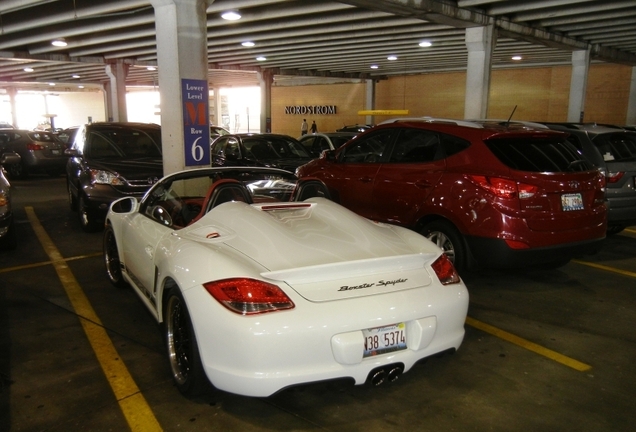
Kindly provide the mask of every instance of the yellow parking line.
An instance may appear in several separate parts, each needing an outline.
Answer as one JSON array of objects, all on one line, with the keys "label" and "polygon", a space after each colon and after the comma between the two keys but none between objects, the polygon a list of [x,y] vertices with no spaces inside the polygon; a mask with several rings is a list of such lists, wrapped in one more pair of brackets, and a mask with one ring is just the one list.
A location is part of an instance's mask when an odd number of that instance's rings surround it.
[{"label": "yellow parking line", "polygon": [[585,261],[577,260],[572,260],[572,262],[583,265],[615,273],[634,278],[636,278],[636,272],[626,271],[628,270],[623,270],[613,267],[607,266],[600,264]]},{"label": "yellow parking line", "polygon": [[524,339],[507,332],[485,323],[479,321],[469,317],[466,318],[466,323],[471,326],[521,347],[531,351],[574,369],[578,371],[583,372],[591,369],[591,366],[578,361]]},{"label": "yellow parking line", "polygon": [[626,228],[624,231],[631,233],[632,233],[636,234],[636,229],[630,228]]},{"label": "yellow parking line", "polygon": [[162,429],[125,365],[121,360],[113,344],[85,294],[58,250],[38,220],[32,207],[25,207],[26,214],[39,240],[50,259],[76,313],[106,377],[113,391],[131,431],[161,431]]},{"label": "yellow parking line", "polygon": [[[0,273],[6,273],[21,270],[39,267],[54,264],[54,261],[43,261],[45,262],[34,263],[18,266],[4,268],[0,269]],[[63,258],[62,261],[66,262],[71,261],[93,257],[102,255],[102,251],[97,253],[88,254],[67,258]]]}]

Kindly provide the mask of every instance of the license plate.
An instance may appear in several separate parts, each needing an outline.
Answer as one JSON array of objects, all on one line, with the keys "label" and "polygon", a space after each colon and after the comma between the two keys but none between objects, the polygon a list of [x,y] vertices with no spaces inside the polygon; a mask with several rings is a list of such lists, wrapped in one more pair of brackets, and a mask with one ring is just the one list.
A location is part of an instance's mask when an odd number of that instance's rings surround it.
[{"label": "license plate", "polygon": [[363,330],[363,334],[365,338],[363,357],[368,357],[395,351],[406,349],[405,328],[405,323],[398,323],[396,324]]},{"label": "license plate", "polygon": [[570,211],[583,210],[584,208],[582,197],[581,193],[576,193],[572,194],[564,194],[561,196],[562,210],[565,211]]},{"label": "license plate", "polygon": [[51,149],[51,153],[54,155],[59,155],[61,154],[60,150],[53,149],[52,151]]}]

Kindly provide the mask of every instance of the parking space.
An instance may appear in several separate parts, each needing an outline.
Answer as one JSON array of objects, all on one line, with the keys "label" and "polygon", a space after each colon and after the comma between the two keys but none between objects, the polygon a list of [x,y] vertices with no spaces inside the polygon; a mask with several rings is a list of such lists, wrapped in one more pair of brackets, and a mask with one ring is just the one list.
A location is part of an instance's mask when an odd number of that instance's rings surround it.
[{"label": "parking space", "polygon": [[183,397],[173,385],[158,326],[131,289],[116,289],[107,281],[101,256],[101,233],[83,233],[76,215],[68,207],[64,177],[35,176],[14,182],[14,201],[20,245],[16,251],[0,252],[0,431],[134,430],[199,431],[215,430],[439,431],[527,430],[570,431],[632,431],[636,418],[633,408],[633,390],[636,379],[636,339],[633,328],[636,317],[636,227],[609,238],[599,254],[582,257],[559,269],[510,271],[482,270],[464,276],[471,297],[464,342],[457,354],[429,359],[390,384],[354,386],[346,382],[326,382],[287,389],[269,398],[247,398],[217,391],[192,400]]}]

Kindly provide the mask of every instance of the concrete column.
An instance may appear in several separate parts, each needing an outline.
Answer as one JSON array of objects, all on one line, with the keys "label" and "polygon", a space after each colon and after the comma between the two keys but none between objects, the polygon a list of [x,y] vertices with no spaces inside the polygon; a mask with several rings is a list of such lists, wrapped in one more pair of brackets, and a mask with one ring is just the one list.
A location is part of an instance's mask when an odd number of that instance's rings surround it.
[{"label": "concrete column", "polygon": [[18,123],[16,106],[16,102],[17,88],[13,87],[9,87],[6,89],[10,99],[10,103],[12,120],[12,125],[17,128],[21,127]]},{"label": "concrete column", "polygon": [[111,121],[120,122],[124,122],[128,121],[126,99],[126,78],[128,73],[129,65],[118,59],[117,61],[106,65],[106,73],[109,77],[110,81],[109,80],[107,99],[107,107],[108,119]]},{"label": "concrete column", "polygon": [[[194,153],[202,165],[209,165],[209,134],[208,97],[207,20],[206,9],[214,0],[151,0],[155,15],[159,88],[161,101],[161,116],[164,174],[168,174],[184,169]],[[183,112],[189,95],[182,94],[183,80],[195,80],[204,82],[205,89],[200,93],[206,96],[204,101],[197,101],[206,114],[194,112],[191,118]],[[192,141],[189,133],[192,127],[185,127],[186,121],[197,121],[204,118],[207,125],[207,133]],[[202,157],[198,154],[199,150],[206,152]],[[192,125],[202,129],[198,123]]]},{"label": "concrete column", "polygon": [[631,76],[629,97],[628,102],[627,115],[625,125],[636,125],[636,67],[632,67],[632,72]]},{"label": "concrete column", "polygon": [[590,49],[586,50],[580,50],[572,52],[572,71],[567,120],[569,122],[584,122],[584,108],[588,75],[590,64]]},{"label": "concrete column", "polygon": [[[369,78],[366,82],[366,91],[365,106],[365,110],[375,110],[375,104],[376,84],[375,80]],[[374,116],[368,114],[365,118],[365,124],[374,124],[375,120],[374,121]]]},{"label": "concrete column", "polygon": [[273,73],[270,69],[265,69],[258,73],[258,77],[260,86],[261,94],[260,131],[263,133],[271,133],[272,129],[271,118],[272,118],[271,105],[271,89],[273,82]]},{"label": "concrete column", "polygon": [[468,51],[466,82],[465,109],[464,118],[469,119],[476,119],[487,118],[489,93],[491,76],[492,56],[496,43],[496,36],[494,25],[490,25],[485,27],[466,28],[465,40]]}]

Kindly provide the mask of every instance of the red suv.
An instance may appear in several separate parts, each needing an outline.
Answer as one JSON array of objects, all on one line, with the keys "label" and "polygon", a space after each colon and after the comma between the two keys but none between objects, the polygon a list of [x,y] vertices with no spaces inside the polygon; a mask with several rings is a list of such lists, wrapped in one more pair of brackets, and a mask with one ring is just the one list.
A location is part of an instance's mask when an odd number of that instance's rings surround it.
[{"label": "red suv", "polygon": [[338,149],[326,153],[296,170],[299,177],[317,177],[326,183],[334,200],[369,219],[408,227],[418,231],[439,245],[448,255],[460,271],[476,264],[493,267],[512,267],[538,265],[558,266],[567,263],[574,255],[598,252],[605,238],[607,225],[604,176],[587,161],[567,139],[567,134],[503,122],[478,122],[439,120],[403,120],[383,124],[359,135]]}]

